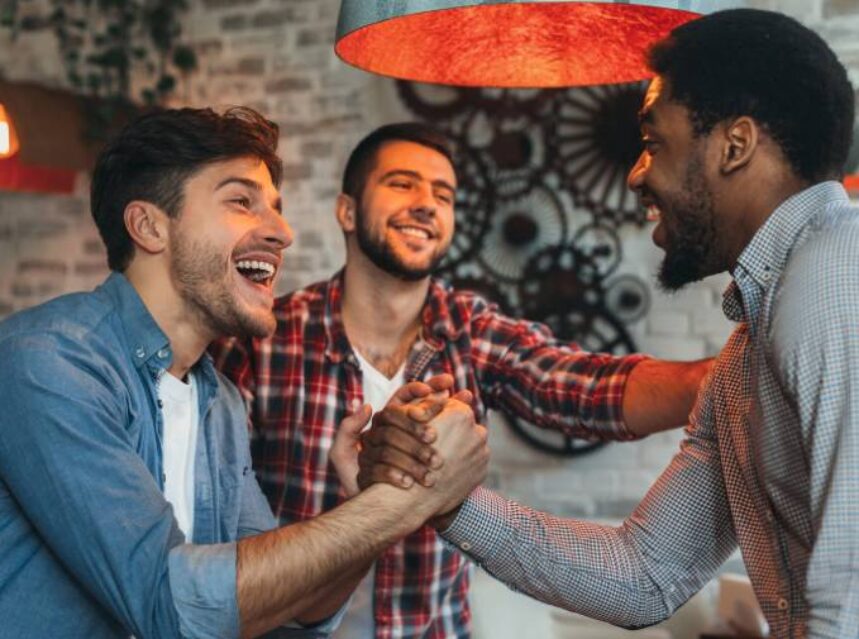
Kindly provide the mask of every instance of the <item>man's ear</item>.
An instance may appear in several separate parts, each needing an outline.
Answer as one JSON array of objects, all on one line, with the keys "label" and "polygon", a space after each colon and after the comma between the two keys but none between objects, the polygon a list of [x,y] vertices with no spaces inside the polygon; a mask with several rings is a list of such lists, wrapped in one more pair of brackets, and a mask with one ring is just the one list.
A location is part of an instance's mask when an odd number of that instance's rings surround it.
[{"label": "man's ear", "polygon": [[344,232],[349,233],[354,231],[356,227],[356,204],[354,198],[344,193],[340,193],[337,197],[336,204],[336,216],[339,224]]},{"label": "man's ear", "polygon": [[742,116],[725,124],[722,139],[723,143],[720,160],[720,172],[724,175],[730,174],[747,166],[754,156],[760,143],[760,127],[755,120],[747,116]]},{"label": "man's ear", "polygon": [[127,205],[124,212],[124,220],[126,228],[135,246],[147,253],[156,254],[164,251],[168,244],[168,218],[165,212],[150,202],[134,200]]}]

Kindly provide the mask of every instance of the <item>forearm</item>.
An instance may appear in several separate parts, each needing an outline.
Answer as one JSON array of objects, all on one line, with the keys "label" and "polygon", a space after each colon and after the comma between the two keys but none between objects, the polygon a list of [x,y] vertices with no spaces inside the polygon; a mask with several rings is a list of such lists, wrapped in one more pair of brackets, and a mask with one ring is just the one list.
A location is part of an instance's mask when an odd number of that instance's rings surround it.
[{"label": "forearm", "polygon": [[367,566],[385,548],[418,527],[432,514],[424,500],[412,492],[424,490],[417,486],[408,491],[384,485],[373,487],[337,508],[317,518],[241,540],[238,544],[237,579],[237,595],[242,637],[254,637],[299,616],[324,614],[326,603],[317,600],[332,583]]},{"label": "forearm", "polygon": [[562,519],[528,509],[479,488],[466,500],[455,520],[442,534],[462,549],[498,579],[547,603],[623,626],[637,627],[657,622],[674,611],[707,582],[736,546],[715,440],[693,434],[681,446],[681,451],[622,526],[614,528],[571,519]]},{"label": "forearm", "polygon": [[[454,525],[442,534],[458,545],[489,573],[512,588],[551,605],[628,628],[636,628],[653,624],[669,616],[673,608],[668,606],[662,592],[650,576],[641,557],[637,555],[622,529],[581,521],[558,518],[522,507],[480,488],[463,506]],[[504,530],[498,537],[474,536],[478,519],[482,529]]]},{"label": "forearm", "polygon": [[686,424],[703,378],[712,367],[714,360],[708,359],[691,362],[671,362],[652,359],[647,359],[637,364],[630,374],[623,392],[623,416],[628,430],[638,436],[644,436],[659,431],[677,427]]},{"label": "forearm", "polygon": [[297,620],[304,625],[316,624],[334,615],[346,602],[361,581],[365,576],[372,565],[372,561],[346,572],[339,578],[313,592],[311,604],[297,615]]}]

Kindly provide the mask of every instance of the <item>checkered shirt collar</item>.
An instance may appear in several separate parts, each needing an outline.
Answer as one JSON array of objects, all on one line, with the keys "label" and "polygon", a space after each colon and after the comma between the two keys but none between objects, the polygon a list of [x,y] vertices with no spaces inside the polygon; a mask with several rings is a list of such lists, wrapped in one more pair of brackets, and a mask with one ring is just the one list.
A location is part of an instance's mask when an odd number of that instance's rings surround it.
[{"label": "checkered shirt collar", "polygon": [[742,272],[763,291],[772,283],[778,281],[799,236],[815,216],[832,203],[849,201],[847,194],[840,182],[828,181],[814,185],[791,196],[776,208],[754,235],[739,257],[733,274],[734,278],[723,293],[723,310],[726,316],[733,321],[746,321],[746,317],[737,280]]}]

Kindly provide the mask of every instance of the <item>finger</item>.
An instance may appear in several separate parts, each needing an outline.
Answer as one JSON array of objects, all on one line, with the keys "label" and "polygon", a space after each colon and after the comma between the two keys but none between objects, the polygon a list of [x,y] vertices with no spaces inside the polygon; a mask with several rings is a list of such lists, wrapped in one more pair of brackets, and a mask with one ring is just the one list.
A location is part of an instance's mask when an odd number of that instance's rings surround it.
[{"label": "finger", "polygon": [[368,424],[372,415],[372,407],[368,404],[364,404],[354,413],[346,417],[341,421],[338,433],[342,433],[348,438],[357,440],[360,434]]},{"label": "finger", "polygon": [[428,422],[443,411],[449,400],[439,401],[428,397],[427,399],[411,404],[407,407],[406,412],[407,417],[414,421],[424,423]]},{"label": "finger", "polygon": [[390,446],[381,446],[371,453],[368,449],[367,453],[368,457],[372,456],[377,460],[372,464],[366,464],[366,467],[371,469],[375,466],[382,465],[397,469],[417,481],[422,483],[424,479],[430,471],[429,467],[421,461],[417,460],[410,455]]},{"label": "finger", "polygon": [[448,374],[439,374],[441,375],[436,375],[427,379],[425,383],[431,387],[435,391],[452,391],[454,384],[454,379],[452,375]]},{"label": "finger", "polygon": [[417,381],[412,381],[399,388],[388,402],[388,405],[400,405],[408,403],[414,400],[425,397],[433,392],[433,388],[429,385],[425,383]]},{"label": "finger", "polygon": [[385,483],[402,488],[410,488],[414,483],[414,478],[395,467],[389,466],[379,463],[367,469],[362,469],[358,476],[358,484],[362,490],[376,483]]},{"label": "finger", "polygon": [[438,456],[432,446],[426,444],[414,435],[396,427],[389,427],[381,426],[368,431],[362,438],[362,442],[365,448],[373,448],[383,446],[390,446],[413,458],[420,463],[433,467],[433,458]]},{"label": "finger", "polygon": [[421,422],[411,419],[408,415],[408,407],[399,406],[392,406],[389,404],[386,408],[373,416],[373,429],[388,426],[393,426],[402,429],[427,443],[434,441],[434,436],[432,432],[428,430],[427,425]]},{"label": "finger", "polygon": [[473,402],[473,394],[468,390],[461,390],[452,396],[451,398],[461,402],[469,406],[471,406]]}]

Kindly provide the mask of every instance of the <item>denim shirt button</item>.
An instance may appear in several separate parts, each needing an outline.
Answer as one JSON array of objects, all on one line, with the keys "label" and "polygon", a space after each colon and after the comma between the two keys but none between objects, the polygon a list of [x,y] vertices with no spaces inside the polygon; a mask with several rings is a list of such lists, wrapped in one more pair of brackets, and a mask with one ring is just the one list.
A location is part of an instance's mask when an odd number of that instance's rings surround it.
[{"label": "denim shirt button", "polygon": [[142,347],[138,347],[135,352],[136,357],[140,359],[144,358],[145,356],[145,351]]},{"label": "denim shirt button", "polygon": [[169,354],[169,350],[164,348],[162,349],[161,349],[157,352],[157,356],[161,359],[165,359],[167,358]]}]

